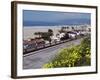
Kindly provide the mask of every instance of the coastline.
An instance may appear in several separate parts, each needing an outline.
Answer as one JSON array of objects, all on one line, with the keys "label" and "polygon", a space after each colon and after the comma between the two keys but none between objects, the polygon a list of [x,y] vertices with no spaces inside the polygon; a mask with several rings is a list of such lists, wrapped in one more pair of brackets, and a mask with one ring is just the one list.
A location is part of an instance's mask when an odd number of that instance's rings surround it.
[{"label": "coastline", "polygon": [[92,26],[88,25],[82,24],[84,25],[64,25],[50,26],[24,26],[23,29],[23,40],[26,40],[31,38],[35,38],[37,36],[33,34],[36,32],[47,32],[49,30],[47,29],[52,29],[53,31],[54,36],[58,33],[60,33],[57,31],[61,30],[62,27],[69,27],[69,30],[72,30],[72,27],[74,27],[74,29],[79,30],[86,29],[91,27]]},{"label": "coastline", "polygon": [[47,32],[49,30],[47,29],[52,29],[55,36],[58,32],[59,33],[58,31],[62,28],[60,27],[41,27],[35,26],[37,27],[23,27],[23,39],[25,40],[30,38],[34,38],[35,37],[34,33],[37,32]]}]

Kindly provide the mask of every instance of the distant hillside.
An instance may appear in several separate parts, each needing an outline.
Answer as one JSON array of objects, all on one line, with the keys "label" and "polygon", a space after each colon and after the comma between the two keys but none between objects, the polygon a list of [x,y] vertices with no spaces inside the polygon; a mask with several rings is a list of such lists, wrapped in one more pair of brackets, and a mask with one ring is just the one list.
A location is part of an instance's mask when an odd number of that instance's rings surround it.
[{"label": "distant hillside", "polygon": [[90,19],[67,19],[69,20],[64,20],[57,22],[58,21],[52,22],[48,22],[44,21],[46,22],[40,21],[23,21],[23,26],[49,26],[62,25],[77,25],[86,24],[90,25],[91,23]]}]

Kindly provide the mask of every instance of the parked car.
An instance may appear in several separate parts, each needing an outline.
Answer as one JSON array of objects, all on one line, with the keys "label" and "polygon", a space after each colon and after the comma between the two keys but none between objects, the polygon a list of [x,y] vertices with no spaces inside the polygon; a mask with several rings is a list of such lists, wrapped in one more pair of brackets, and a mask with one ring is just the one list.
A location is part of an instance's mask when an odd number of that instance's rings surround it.
[{"label": "parked car", "polygon": [[66,32],[64,36],[59,39],[61,40],[65,40],[69,39],[69,34],[67,33]]},{"label": "parked car", "polygon": [[28,51],[35,50],[39,48],[45,47],[45,41],[43,39],[39,38],[40,39],[36,39],[24,40],[23,43],[23,48],[24,52]]},{"label": "parked car", "polygon": [[67,32],[69,36],[69,38],[74,39],[78,38],[77,37],[77,33],[76,32],[72,32],[71,31]]}]

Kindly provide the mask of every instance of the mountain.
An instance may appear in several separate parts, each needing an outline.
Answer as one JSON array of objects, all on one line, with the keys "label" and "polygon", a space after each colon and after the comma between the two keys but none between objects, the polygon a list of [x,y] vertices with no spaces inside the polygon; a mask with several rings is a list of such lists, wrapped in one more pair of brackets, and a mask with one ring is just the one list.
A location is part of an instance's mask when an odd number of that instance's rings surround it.
[{"label": "mountain", "polygon": [[40,21],[23,21],[23,26],[49,26],[62,25],[75,25],[88,24],[90,25],[91,24],[90,19],[69,19],[67,20],[63,20],[51,22],[45,21],[46,22]]}]

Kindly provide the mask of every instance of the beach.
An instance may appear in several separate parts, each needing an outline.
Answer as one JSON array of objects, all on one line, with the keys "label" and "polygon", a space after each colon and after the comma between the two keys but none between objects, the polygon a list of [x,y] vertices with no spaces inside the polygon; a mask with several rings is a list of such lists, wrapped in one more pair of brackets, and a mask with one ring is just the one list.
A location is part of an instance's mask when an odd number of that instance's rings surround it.
[{"label": "beach", "polygon": [[37,36],[33,34],[36,32],[48,32],[48,29],[52,29],[54,34],[55,35],[60,32],[57,32],[62,28],[60,27],[45,27],[47,26],[43,27],[39,26],[35,26],[31,27],[33,26],[29,27],[31,26],[25,26],[27,27],[23,27],[23,39],[26,40],[30,38],[35,38]]},{"label": "beach", "polygon": [[[33,34],[36,32],[48,32],[48,29],[52,29],[53,31],[54,36],[57,36],[55,35],[59,33],[59,29],[60,31],[62,27],[69,27],[69,30],[72,30],[72,27],[74,27],[74,29],[78,30],[82,30],[82,29],[86,30],[86,29],[90,28],[90,25],[77,25],[79,26],[73,25],[68,26],[70,25],[61,25],[63,26],[59,25],[61,26],[24,26],[23,29],[23,39],[26,40],[28,39],[37,37],[38,36]],[[67,28],[67,30],[68,30],[68,29]]]}]

